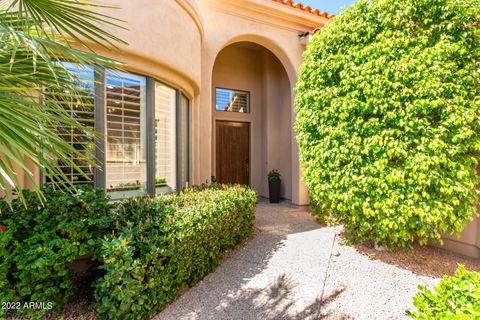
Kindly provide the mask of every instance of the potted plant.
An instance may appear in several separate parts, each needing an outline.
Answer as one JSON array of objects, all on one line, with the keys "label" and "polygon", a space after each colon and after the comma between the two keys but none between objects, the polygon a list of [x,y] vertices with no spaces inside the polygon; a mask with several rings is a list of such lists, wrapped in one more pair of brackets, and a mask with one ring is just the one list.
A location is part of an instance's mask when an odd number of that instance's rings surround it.
[{"label": "potted plant", "polygon": [[156,178],[155,181],[155,186],[158,187],[163,187],[167,185],[167,182],[165,178]]},{"label": "potted plant", "polygon": [[269,197],[270,203],[279,203],[280,199],[281,179],[281,175],[278,171],[277,169],[273,169],[268,173],[269,189]]},{"label": "potted plant", "polygon": [[172,188],[168,185],[166,178],[156,178],[155,181],[155,190],[156,194],[166,194],[171,193],[173,192]]}]

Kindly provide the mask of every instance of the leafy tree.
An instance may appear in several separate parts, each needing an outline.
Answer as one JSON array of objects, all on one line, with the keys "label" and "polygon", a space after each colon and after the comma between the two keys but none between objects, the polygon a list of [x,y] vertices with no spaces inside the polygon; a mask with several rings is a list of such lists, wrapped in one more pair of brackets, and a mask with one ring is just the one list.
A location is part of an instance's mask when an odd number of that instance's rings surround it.
[{"label": "leafy tree", "polygon": [[315,211],[322,218],[343,222],[345,231],[356,240],[372,240],[391,249],[395,247],[411,247],[411,243],[417,240],[424,245],[429,239],[440,240],[440,232],[459,233],[476,212],[478,178],[477,174],[480,146],[480,32],[480,0],[359,0],[314,36],[306,51],[296,92],[297,121],[295,126],[307,182]]},{"label": "leafy tree", "polygon": [[56,184],[65,187],[71,187],[71,183],[56,163],[72,167],[84,174],[73,159],[82,159],[94,166],[93,159],[89,158],[63,139],[55,128],[68,127],[94,136],[93,130],[83,127],[65,108],[60,99],[41,99],[43,93],[47,92],[59,96],[66,92],[77,104],[80,109],[86,103],[77,85],[80,79],[68,72],[60,62],[65,61],[76,63],[80,66],[95,64],[102,66],[116,66],[117,63],[94,53],[89,43],[112,49],[120,40],[106,31],[106,26],[118,26],[119,21],[108,17],[99,13],[101,6],[82,0],[13,0],[0,2],[0,156],[0,190],[6,191],[10,187],[21,189],[22,182],[19,178],[21,172],[34,185],[37,192],[42,194],[34,179],[34,174],[26,164],[31,162],[38,167],[43,174]]}]

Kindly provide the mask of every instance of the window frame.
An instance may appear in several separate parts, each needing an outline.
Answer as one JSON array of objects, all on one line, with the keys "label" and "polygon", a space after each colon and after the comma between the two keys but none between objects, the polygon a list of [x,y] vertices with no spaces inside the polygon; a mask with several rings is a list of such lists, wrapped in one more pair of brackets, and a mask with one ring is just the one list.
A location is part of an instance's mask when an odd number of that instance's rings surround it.
[{"label": "window frame", "polygon": [[[216,112],[224,112],[236,114],[250,114],[251,112],[251,92],[247,90],[236,89],[216,86],[215,88],[215,92],[214,96],[215,96],[214,108]],[[246,93],[247,95],[247,112],[242,112],[223,110],[218,110],[217,107],[217,91],[218,89],[223,90],[227,90],[242,93]]]},{"label": "window frame", "polygon": [[[149,92],[147,90],[147,81],[149,77],[126,70],[120,70],[104,69],[105,74],[104,81],[101,88],[105,91],[102,94],[105,100],[102,107],[105,114],[104,120],[105,122],[104,130],[106,131],[101,132],[104,142],[105,142],[103,152],[105,155],[104,163],[102,170],[105,175],[105,185],[102,187],[107,194],[115,194],[116,190],[109,189],[106,179],[108,173],[107,166],[108,162],[107,155],[109,143],[108,140],[109,121],[108,116],[108,81],[110,76],[110,80],[117,81],[127,79],[130,81],[133,79],[128,79],[129,76],[140,78],[139,81],[145,81],[145,124],[145,142],[140,137],[140,144],[144,144],[143,148],[145,149],[145,172],[146,176],[144,182],[140,180],[139,188],[131,189],[139,192],[135,196],[144,196],[148,194],[147,184],[149,179],[148,174],[148,135],[147,126],[148,106],[147,104]],[[141,127],[142,119],[142,112],[140,111],[139,116],[139,122]],[[113,200],[123,199],[123,197],[112,197]],[[139,132],[141,137],[142,128],[139,126]],[[139,101],[140,110],[142,105],[141,99]],[[142,163],[140,160],[140,171],[141,173]],[[126,133],[123,130],[122,135]]]},{"label": "window frame", "polygon": [[[177,138],[176,145],[176,150],[177,154],[176,158],[177,166],[176,172],[177,186],[177,190],[180,186],[188,188],[190,181],[190,131],[191,133],[190,124],[191,104],[190,100],[184,93],[177,89],[176,106],[176,126],[177,130],[176,134]],[[186,102],[186,113],[185,118],[187,119],[186,134],[185,132],[186,140],[186,151],[185,158],[187,163],[186,168],[185,176],[185,180],[186,185],[183,186],[184,181],[182,181],[180,173],[182,168],[181,157],[182,152],[180,146],[182,131],[181,120],[179,116],[181,114],[182,102],[182,98],[185,98]]]}]

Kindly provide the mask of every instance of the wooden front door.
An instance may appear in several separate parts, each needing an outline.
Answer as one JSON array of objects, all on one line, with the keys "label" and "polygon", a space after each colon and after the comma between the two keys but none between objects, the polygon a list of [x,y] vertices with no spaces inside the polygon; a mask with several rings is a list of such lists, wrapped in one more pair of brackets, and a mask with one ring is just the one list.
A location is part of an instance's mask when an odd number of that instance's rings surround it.
[{"label": "wooden front door", "polygon": [[223,121],[216,121],[216,173],[217,181],[221,183],[235,183],[249,185],[250,151],[250,123]]}]

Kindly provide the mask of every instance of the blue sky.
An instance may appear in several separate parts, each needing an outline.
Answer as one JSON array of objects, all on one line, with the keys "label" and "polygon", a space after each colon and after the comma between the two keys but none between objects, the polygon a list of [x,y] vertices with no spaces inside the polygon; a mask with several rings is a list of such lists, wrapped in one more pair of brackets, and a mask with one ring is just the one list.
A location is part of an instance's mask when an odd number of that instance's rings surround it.
[{"label": "blue sky", "polygon": [[304,4],[305,5],[309,5],[313,8],[317,8],[321,11],[326,11],[331,14],[338,14],[340,9],[341,9],[355,2],[355,0],[300,0],[302,1],[297,0],[293,2],[300,2]]}]

